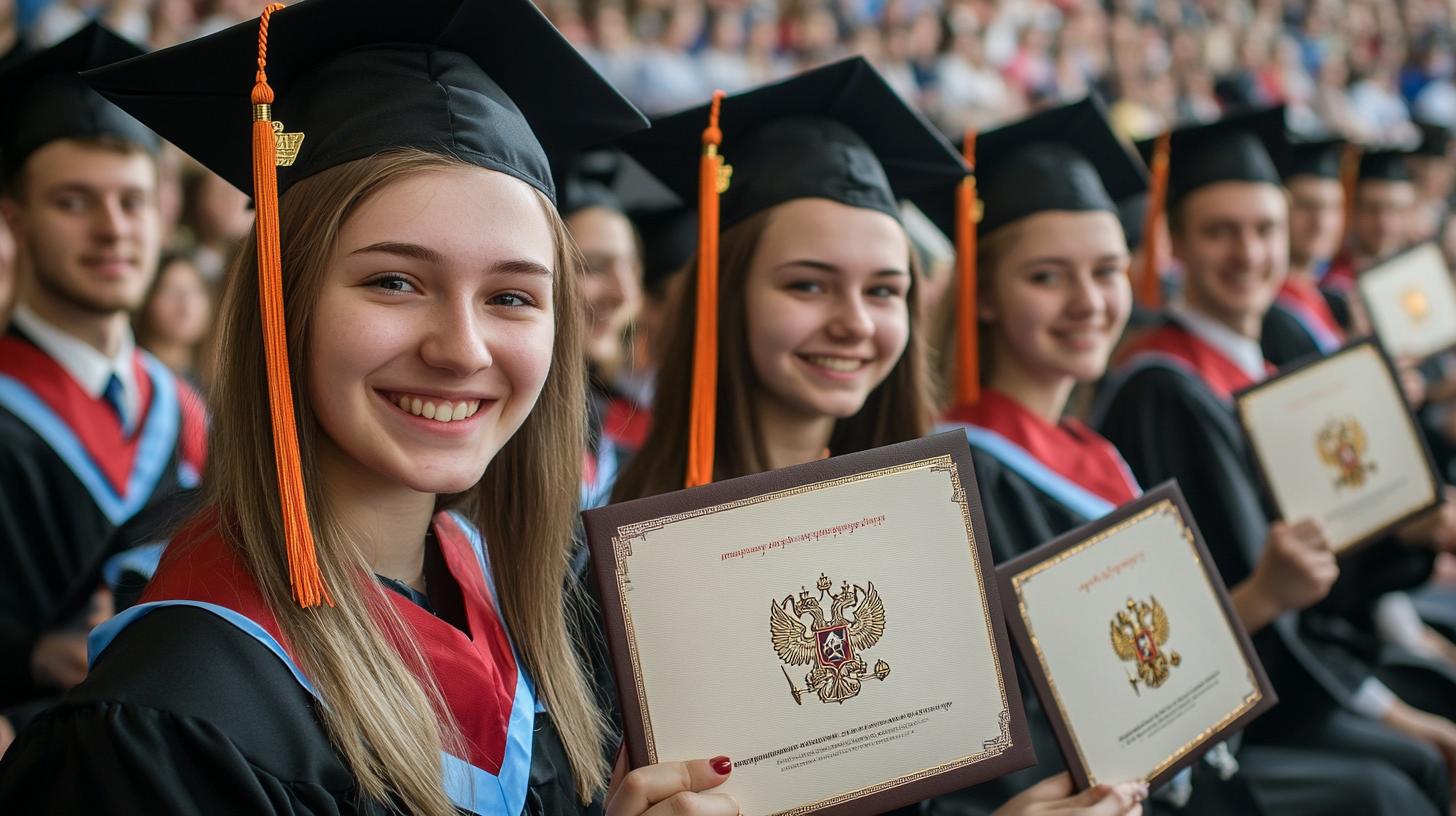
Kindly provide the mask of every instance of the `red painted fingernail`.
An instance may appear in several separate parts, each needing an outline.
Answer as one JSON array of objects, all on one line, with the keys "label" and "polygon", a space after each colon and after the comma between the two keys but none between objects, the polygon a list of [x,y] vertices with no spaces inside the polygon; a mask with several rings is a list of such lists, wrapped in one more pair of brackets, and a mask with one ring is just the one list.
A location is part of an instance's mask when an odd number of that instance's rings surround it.
[{"label": "red painted fingernail", "polygon": [[726,776],[732,771],[732,760],[726,756],[719,756],[710,760],[710,765],[717,774]]}]

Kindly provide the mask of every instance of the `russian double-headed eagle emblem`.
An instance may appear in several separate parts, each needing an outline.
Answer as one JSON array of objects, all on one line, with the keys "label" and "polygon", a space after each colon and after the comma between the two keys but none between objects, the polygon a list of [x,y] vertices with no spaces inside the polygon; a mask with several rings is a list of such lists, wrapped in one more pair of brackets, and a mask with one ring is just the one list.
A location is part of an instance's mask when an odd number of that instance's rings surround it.
[{"label": "russian double-headed eagle emblem", "polygon": [[1376,470],[1376,464],[1363,460],[1368,444],[1366,434],[1361,424],[1353,416],[1340,419],[1332,419],[1319,430],[1316,437],[1316,446],[1322,460],[1339,474],[1333,483],[1337,487],[1359,488],[1364,485],[1368,474]]},{"label": "russian double-headed eagle emblem", "polygon": [[[796,703],[801,704],[803,695],[813,691],[823,703],[841,703],[858,695],[866,679],[884,680],[890,675],[890,665],[879,659],[871,672],[861,654],[880,641],[885,629],[886,612],[873,583],[867,583],[864,588],[844,582],[838,592],[832,591],[832,581],[822,573],[816,584],[819,593],[816,598],[803,588],[796,599],[790,595],[781,602],[771,602],[770,631],[773,648],[784,663],[793,666],[808,665],[813,667],[804,677],[805,687],[799,689],[785,668],[781,667]],[[827,619],[821,602],[826,597],[831,602]]]},{"label": "russian double-headed eagle emblem", "polygon": [[1157,688],[1164,684],[1170,675],[1171,668],[1181,665],[1181,657],[1178,652],[1164,650],[1170,634],[1170,626],[1166,612],[1154,596],[1149,596],[1149,602],[1140,602],[1128,597],[1124,610],[1117,612],[1110,623],[1110,636],[1112,648],[1122,661],[1136,661],[1137,676],[1128,675],[1128,680],[1135,693],[1140,696],[1139,683],[1148,688]]}]

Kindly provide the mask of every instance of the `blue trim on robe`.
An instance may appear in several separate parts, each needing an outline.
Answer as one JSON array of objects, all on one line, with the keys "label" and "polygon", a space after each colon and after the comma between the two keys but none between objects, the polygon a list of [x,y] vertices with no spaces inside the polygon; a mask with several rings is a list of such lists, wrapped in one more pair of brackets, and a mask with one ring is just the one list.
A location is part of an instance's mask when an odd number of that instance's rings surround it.
[{"label": "blue trim on robe", "polygon": [[181,423],[176,382],[168,369],[148,353],[139,355],[152,385],[152,400],[143,425],[125,495],[119,495],[72,428],[23,382],[7,375],[0,375],[0,404],[41,436],[88,492],[97,507],[113,525],[120,526],[142,509],[152,497],[176,447]]},{"label": "blue trim on robe", "polygon": [[[525,674],[518,653],[516,657],[517,679],[500,774],[493,774],[447,752],[441,751],[443,788],[456,807],[483,816],[522,813],[529,788],[535,714],[540,708],[532,684]],[[276,640],[261,625],[233,610],[205,602],[186,600],[164,600],[134,606],[95,628],[88,638],[89,664],[94,665],[117,635],[127,626],[148,613],[167,606],[190,606],[213,613],[256,640],[281,660],[300,685],[322,704],[326,704],[301,670]],[[468,524],[460,523],[481,563],[486,564],[483,543],[478,533]],[[493,584],[486,570],[486,581]],[[459,523],[461,517],[452,513]]]},{"label": "blue trim on robe", "polygon": [[1321,353],[1327,355],[1341,348],[1341,341],[1322,324],[1303,303],[1291,298],[1276,299],[1276,305],[1282,308],[1291,315],[1312,340]]},{"label": "blue trim on robe", "polygon": [[583,480],[581,487],[581,511],[608,505],[619,467],[619,459],[617,447],[612,441],[603,435],[599,440],[595,455],[597,468],[595,481],[589,483]]},{"label": "blue trim on robe", "polygon": [[952,424],[943,429],[958,428],[964,431],[970,443],[994,457],[1040,490],[1089,521],[1103,516],[1115,509],[1115,505],[1064,476],[1054,471],[1021,446],[997,432],[976,425]]},{"label": "blue trim on robe", "polygon": [[113,555],[104,562],[102,568],[102,578],[109,587],[115,589],[120,581],[123,573],[128,572],[140,575],[149,580],[155,574],[166,546],[166,542],[156,542],[135,547]]}]

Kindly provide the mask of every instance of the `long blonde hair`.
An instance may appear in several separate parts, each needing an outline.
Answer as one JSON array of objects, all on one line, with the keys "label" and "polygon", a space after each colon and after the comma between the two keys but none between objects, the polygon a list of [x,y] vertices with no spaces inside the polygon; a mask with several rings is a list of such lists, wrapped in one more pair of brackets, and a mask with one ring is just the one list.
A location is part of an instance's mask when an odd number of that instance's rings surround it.
[{"label": "long blonde hair", "polygon": [[[460,750],[461,738],[433,681],[420,682],[411,668],[428,678],[422,657],[403,633],[403,624],[374,581],[365,558],[324,498],[319,465],[320,430],[307,396],[311,318],[340,228],[360,205],[392,183],[421,172],[471,166],[457,159],[417,150],[397,150],[331,168],[296,184],[279,201],[288,343],[299,443],[320,567],[336,604],[333,608],[299,609],[290,596],[270,427],[255,274],[255,242],[250,239],[230,270],[217,331],[229,341],[218,348],[205,500],[225,541],[243,557],[295,658],[328,704],[317,708],[332,741],[352,769],[363,794],[415,814],[456,814],[442,787],[440,750]],[[577,258],[556,210],[541,196],[555,239],[555,337],[550,374],[530,416],[494,459],[476,488],[437,502],[461,508],[485,535],[504,622],[561,736],[584,803],[604,785],[603,726],[567,628],[565,588],[584,437],[584,382]]]}]

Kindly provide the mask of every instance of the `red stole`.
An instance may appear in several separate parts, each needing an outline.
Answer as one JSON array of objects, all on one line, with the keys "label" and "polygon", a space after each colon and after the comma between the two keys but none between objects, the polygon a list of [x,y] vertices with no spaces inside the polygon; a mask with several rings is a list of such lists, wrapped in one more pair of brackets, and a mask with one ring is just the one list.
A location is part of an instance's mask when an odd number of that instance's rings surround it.
[{"label": "red stole", "polygon": [[1332,313],[1327,302],[1315,283],[1303,277],[1291,276],[1286,277],[1277,296],[1279,300],[1291,303],[1297,314],[1314,319],[1341,343],[1344,339],[1344,331]]},{"label": "red stole", "polygon": [[[1175,323],[1168,323],[1134,339],[1121,354],[1120,364],[1124,366],[1146,355],[1160,355],[1174,358],[1195,373],[1211,391],[1224,400],[1230,400],[1236,392],[1256,382],[1238,365],[1213,346],[1207,343],[1182,326]],[[1266,362],[1266,370],[1271,374],[1274,369]]]},{"label": "red stole", "polygon": [[[434,518],[434,529],[445,563],[464,600],[469,636],[405,598],[366,579],[375,601],[392,604],[404,621],[409,640],[422,653],[429,670],[461,732],[467,748],[462,760],[497,775],[504,761],[518,675],[515,656],[471,542],[454,518],[442,512]],[[196,518],[175,536],[141,601],[192,600],[226,607],[256,622],[292,655],[291,649],[240,556],[225,543],[210,523]]]},{"label": "red stole", "polygon": [[1116,506],[1132,501],[1140,494],[1131,480],[1124,461],[1112,444],[1078,420],[1068,417],[1056,425],[1050,424],[1013,399],[995,390],[987,388],[983,390],[980,402],[976,405],[954,409],[946,418],[951,422],[978,426],[993,431],[1022,448],[1053,471]]}]

